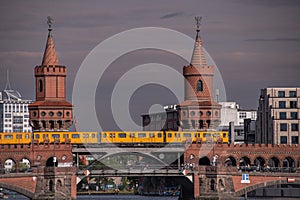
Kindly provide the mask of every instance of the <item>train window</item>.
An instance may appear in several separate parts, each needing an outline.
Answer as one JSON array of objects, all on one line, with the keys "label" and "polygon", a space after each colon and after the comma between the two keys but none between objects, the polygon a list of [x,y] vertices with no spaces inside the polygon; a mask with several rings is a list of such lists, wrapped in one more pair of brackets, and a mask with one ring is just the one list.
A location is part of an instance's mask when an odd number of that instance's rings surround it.
[{"label": "train window", "polygon": [[69,134],[63,134],[63,138],[69,138]]},{"label": "train window", "polygon": [[200,133],[198,133],[198,137],[200,137]]},{"label": "train window", "polygon": [[168,138],[171,138],[172,136],[172,134],[170,133],[168,133]]},{"label": "train window", "polygon": [[126,138],[126,133],[119,133],[118,136],[120,138]]},{"label": "train window", "polygon": [[105,134],[107,133],[103,133],[103,138],[106,138],[107,135]]},{"label": "train window", "polygon": [[49,137],[49,135],[47,134],[43,134],[43,138],[46,139],[50,138]]},{"label": "train window", "polygon": [[22,134],[19,134],[19,139],[22,139]]},{"label": "train window", "polygon": [[0,135],[0,139],[2,139],[2,135]]},{"label": "train window", "polygon": [[4,138],[7,139],[13,139],[13,135],[5,135]]},{"label": "train window", "polygon": [[205,138],[210,137],[210,134],[208,133],[204,133],[203,136]]},{"label": "train window", "polygon": [[87,134],[83,134],[83,138],[89,138],[89,135]]},{"label": "train window", "polygon": [[186,138],[190,138],[191,137],[191,133],[185,133],[182,135]]},{"label": "train window", "polygon": [[138,133],[138,138],[146,138],[146,133]]},{"label": "train window", "polygon": [[72,138],[79,138],[81,136],[78,134],[72,134]]},{"label": "train window", "polygon": [[180,138],[180,133],[175,133],[175,137]]},{"label": "train window", "polygon": [[110,133],[110,138],[115,138],[115,134],[114,133]]},{"label": "train window", "polygon": [[135,138],[135,133],[130,133],[130,138]]},{"label": "train window", "polygon": [[158,138],[161,138],[162,136],[162,134],[160,133],[158,133]]},{"label": "train window", "polygon": [[150,133],[149,136],[151,138],[155,138],[155,134],[154,133]]},{"label": "train window", "polygon": [[226,138],[226,133],[223,133],[223,138]]},{"label": "train window", "polygon": [[35,134],[35,138],[38,139],[40,138],[40,135],[39,134]]},{"label": "train window", "polygon": [[97,137],[96,136],[93,132],[92,137],[93,138]]},{"label": "train window", "polygon": [[27,139],[29,139],[29,134],[26,134],[25,137]]},{"label": "train window", "polygon": [[60,135],[58,134],[52,134],[52,138],[56,138],[54,139],[60,138]]}]

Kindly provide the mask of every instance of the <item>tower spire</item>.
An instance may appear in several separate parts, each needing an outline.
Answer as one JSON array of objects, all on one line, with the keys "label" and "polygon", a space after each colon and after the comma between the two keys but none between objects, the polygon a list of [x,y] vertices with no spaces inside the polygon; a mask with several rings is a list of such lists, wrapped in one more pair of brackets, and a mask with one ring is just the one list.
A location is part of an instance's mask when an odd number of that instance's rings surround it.
[{"label": "tower spire", "polygon": [[56,53],[56,52],[52,35],[52,29],[53,19],[49,16],[47,17],[48,31],[48,36],[46,46],[44,53],[43,59],[42,62],[42,66],[54,65],[52,66],[54,66],[59,64],[58,59]]},{"label": "tower spire", "polygon": [[202,45],[202,41],[200,37],[200,29],[202,17],[201,16],[197,16],[195,17],[196,29],[196,37],[195,41],[194,48],[191,60],[191,65],[192,65],[196,67],[207,66],[206,60],[204,52]]}]

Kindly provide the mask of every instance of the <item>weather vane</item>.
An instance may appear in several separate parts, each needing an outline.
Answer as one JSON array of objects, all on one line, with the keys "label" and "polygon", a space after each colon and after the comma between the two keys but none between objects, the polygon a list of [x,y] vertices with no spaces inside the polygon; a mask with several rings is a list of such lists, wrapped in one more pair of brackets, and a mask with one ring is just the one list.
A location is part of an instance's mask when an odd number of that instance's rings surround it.
[{"label": "weather vane", "polygon": [[47,23],[49,27],[49,30],[52,30],[51,27],[53,23],[53,19],[49,16],[47,18]]},{"label": "weather vane", "polygon": [[202,18],[202,16],[197,16],[196,15],[195,20],[197,31],[200,31],[200,27]]}]

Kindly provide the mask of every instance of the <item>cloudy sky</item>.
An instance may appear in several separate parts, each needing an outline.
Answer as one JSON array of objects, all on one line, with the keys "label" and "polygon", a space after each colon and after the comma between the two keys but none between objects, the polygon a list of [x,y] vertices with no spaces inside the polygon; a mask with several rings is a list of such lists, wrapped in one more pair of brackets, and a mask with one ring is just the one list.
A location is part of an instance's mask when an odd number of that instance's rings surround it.
[{"label": "cloudy sky", "polygon": [[[256,109],[259,96],[260,89],[269,86],[300,86],[300,1],[294,0],[245,0],[209,1],[193,0],[189,1],[175,0],[159,0],[145,1],[137,0],[77,1],[18,1],[9,0],[0,2],[0,17],[1,21],[0,32],[0,88],[4,89],[6,81],[6,70],[9,69],[11,86],[22,93],[24,99],[34,99],[34,83],[33,68],[41,63],[47,35],[46,17],[50,15],[54,20],[54,40],[60,64],[68,66],[68,98],[71,102],[73,84],[77,72],[84,59],[94,47],[111,36],[130,29],[142,27],[160,27],[172,29],[183,33],[193,38],[195,37],[194,16],[199,15],[203,16],[201,34],[205,48],[213,59],[221,73],[226,88],[227,100],[238,102],[243,109]],[[105,128],[114,128],[115,124],[111,122],[111,114],[107,114],[106,108],[109,107],[112,90],[120,77],[134,66],[147,63],[160,63],[170,66],[179,71],[189,62],[167,52],[151,50],[136,51],[122,56],[109,66],[99,83],[96,96],[98,118],[102,118],[102,124],[107,124]],[[171,92],[154,84],[149,84],[139,89],[132,95],[130,108],[134,119],[139,124],[139,114],[148,112],[150,106],[155,103],[168,104],[176,103]],[[173,78],[166,75],[167,79]],[[109,117],[103,117],[104,113]]]}]

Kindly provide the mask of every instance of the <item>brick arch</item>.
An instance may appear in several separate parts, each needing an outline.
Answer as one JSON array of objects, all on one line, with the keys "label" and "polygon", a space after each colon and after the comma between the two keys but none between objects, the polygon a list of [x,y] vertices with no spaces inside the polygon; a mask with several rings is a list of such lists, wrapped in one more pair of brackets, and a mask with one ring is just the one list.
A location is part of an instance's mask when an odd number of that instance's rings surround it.
[{"label": "brick arch", "polygon": [[[261,167],[262,165],[262,167],[267,164],[268,160],[264,157],[266,156],[258,155],[256,156],[255,156],[253,160],[253,164],[258,164],[254,162],[257,160],[258,160]],[[261,160],[262,159],[264,160]]]},{"label": "brick arch", "polygon": [[243,155],[239,156],[239,157],[237,161],[237,165],[240,165],[241,162],[239,161],[244,160],[245,161],[244,164],[246,165],[250,164],[249,165],[253,163],[253,161],[252,161],[250,156],[246,155]]},{"label": "brick arch", "polygon": [[286,159],[288,162],[288,167],[292,167],[292,165],[293,163],[291,162],[294,162],[294,167],[298,166],[297,165],[297,162],[294,156],[288,155],[287,156],[283,158],[282,162],[282,168],[284,166],[284,162],[283,161]]},{"label": "brick arch", "polygon": [[[272,181],[267,181],[263,182],[243,188],[235,192],[235,196],[239,197],[243,195],[245,195],[245,188],[247,192],[248,193],[257,189],[266,187],[276,185],[283,184],[287,184],[287,180],[274,180]],[[299,185],[300,184],[300,180],[296,180],[294,184],[293,182],[292,184],[297,185]],[[290,184],[292,183],[288,183]]]},{"label": "brick arch", "polygon": [[21,187],[20,187],[7,183],[1,181],[0,183],[0,187],[3,188],[13,191],[14,191],[29,198],[30,199],[32,199],[34,197],[34,193],[25,189]]},{"label": "brick arch", "polygon": [[[233,155],[228,155],[230,156],[223,157],[225,158],[223,163],[225,164],[227,159],[233,158],[235,162],[235,165],[231,165],[233,166],[237,166],[238,162],[239,161],[237,156]],[[233,164],[234,164],[234,163],[233,162]]]},{"label": "brick arch", "polygon": [[269,155],[271,156],[268,156],[266,161],[266,165],[269,165],[270,160],[274,158],[276,158],[278,161],[278,166],[276,167],[281,167],[282,165],[280,157],[273,155]]}]

